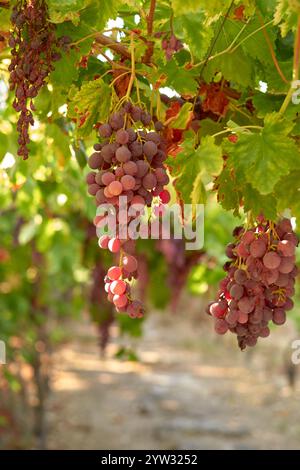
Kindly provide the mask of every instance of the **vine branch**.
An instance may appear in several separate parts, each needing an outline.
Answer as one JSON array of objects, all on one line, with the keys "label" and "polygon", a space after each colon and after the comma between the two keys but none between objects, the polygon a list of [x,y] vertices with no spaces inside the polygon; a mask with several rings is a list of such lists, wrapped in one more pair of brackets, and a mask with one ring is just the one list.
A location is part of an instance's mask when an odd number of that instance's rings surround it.
[{"label": "vine branch", "polygon": [[154,50],[154,44],[153,40],[150,39],[153,33],[153,27],[154,17],[156,5],[156,0],[151,0],[149,12],[146,19],[147,25],[147,30],[148,42],[147,40],[148,45],[145,53],[142,59],[142,62],[146,63],[150,63]]},{"label": "vine branch", "polygon": [[262,25],[262,31],[268,46],[274,64],[277,71],[283,82],[287,84],[289,83],[282,71],[277,60],[276,55],[271,42],[264,23],[262,17],[258,11],[257,10],[257,14],[259,21]]}]

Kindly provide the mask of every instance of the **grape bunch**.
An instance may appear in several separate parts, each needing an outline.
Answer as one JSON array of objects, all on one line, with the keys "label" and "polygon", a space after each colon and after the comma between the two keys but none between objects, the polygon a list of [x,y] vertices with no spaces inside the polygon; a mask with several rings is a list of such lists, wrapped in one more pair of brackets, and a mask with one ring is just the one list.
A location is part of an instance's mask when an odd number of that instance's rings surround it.
[{"label": "grape bunch", "polygon": [[239,347],[243,350],[248,346],[255,346],[259,337],[267,337],[270,333],[269,324],[270,320],[276,325],[283,325],[286,320],[286,312],[293,308],[293,300],[295,279],[298,272],[295,262],[295,251],[298,244],[298,239],[292,228],[290,220],[285,218],[275,224],[259,217],[255,227],[249,228],[238,227],[234,229],[233,234],[235,241],[227,246],[226,254],[230,260],[223,265],[227,275],[220,283],[217,301],[209,304],[206,311],[214,317],[215,325],[215,331],[219,334],[225,334],[228,330],[237,335]]},{"label": "grape bunch", "polygon": [[[34,108],[32,99],[36,97],[39,91],[44,84],[47,77],[54,68],[53,63],[61,58],[58,49],[61,41],[56,39],[54,24],[49,21],[46,2],[43,0],[21,0],[14,6],[11,17],[12,29],[9,39],[9,45],[11,48],[11,62],[9,66],[10,78],[10,90],[15,90],[15,98],[13,104],[14,109],[20,114],[17,124],[17,130],[19,134],[18,143],[19,144],[18,155],[27,160],[29,152],[27,146],[30,142],[29,135],[29,126],[34,124],[33,114]],[[68,41],[68,38],[63,38],[62,42]]]},{"label": "grape bunch", "polygon": [[162,40],[162,48],[165,52],[165,55],[167,60],[171,60],[171,59],[176,51],[177,52],[183,48],[183,45],[181,41],[172,33],[171,32],[170,36],[165,36]]},{"label": "grape bunch", "polygon": [[[113,303],[118,311],[126,311],[131,318],[138,318],[143,316],[143,305],[137,300],[133,300],[131,294],[131,281],[137,278],[138,262],[134,255],[136,242],[128,229],[128,223],[142,215],[146,207],[151,207],[156,201],[161,206],[169,202],[170,196],[168,192],[164,187],[169,182],[169,178],[164,167],[164,162],[166,158],[165,144],[160,133],[164,127],[160,121],[156,121],[154,125],[150,114],[139,107],[129,102],[125,102],[121,108],[110,116],[109,121],[98,128],[101,142],[94,145],[95,152],[89,157],[88,165],[93,171],[89,172],[86,178],[89,194],[95,197],[96,206],[109,203],[115,208],[118,225],[118,232],[115,236],[103,235],[98,239],[100,247],[118,255],[119,259],[117,264],[109,269],[105,278],[105,289],[108,295],[108,299]],[[104,215],[96,215],[94,223],[99,228],[105,219]],[[126,198],[126,215],[119,205],[121,196]],[[133,217],[131,207],[135,210],[137,215]]]}]

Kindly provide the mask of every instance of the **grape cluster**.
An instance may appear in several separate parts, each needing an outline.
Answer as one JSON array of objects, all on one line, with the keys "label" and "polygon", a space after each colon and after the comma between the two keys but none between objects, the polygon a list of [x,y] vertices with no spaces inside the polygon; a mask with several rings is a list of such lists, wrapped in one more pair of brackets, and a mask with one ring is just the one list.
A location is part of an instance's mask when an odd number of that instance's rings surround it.
[{"label": "grape cluster", "polygon": [[219,334],[224,334],[229,330],[237,335],[238,343],[242,350],[249,346],[254,346],[259,337],[267,337],[271,333],[268,324],[271,320],[275,325],[283,325],[286,320],[286,312],[293,308],[293,300],[295,279],[298,271],[295,265],[295,251],[299,240],[293,231],[290,219],[282,219],[276,225],[271,222],[265,220],[261,217],[255,227],[250,228],[237,227],[234,231],[235,241],[227,246],[226,255],[231,259],[223,266],[228,275],[221,281],[217,301],[209,304],[206,311],[214,317],[215,323],[215,331]]},{"label": "grape cluster", "polygon": [[[151,207],[156,200],[160,205],[168,203],[170,198],[168,191],[163,187],[170,181],[163,164],[166,158],[165,145],[160,133],[163,128],[161,121],[156,121],[154,125],[150,114],[139,107],[129,102],[125,102],[119,110],[111,115],[108,123],[102,124],[99,128],[101,142],[94,145],[95,152],[89,157],[88,165],[93,171],[87,174],[88,193],[95,197],[96,206],[108,203],[115,208],[119,232],[113,238],[103,234],[99,239],[99,246],[119,255],[119,263],[108,270],[105,280],[105,289],[108,295],[108,299],[113,303],[118,311],[126,311],[131,318],[140,318],[143,314],[143,305],[138,301],[132,299],[130,281],[137,278],[138,262],[134,256],[135,250],[135,242],[127,229],[129,222],[135,219],[128,211],[132,206],[140,216],[146,206]],[[121,196],[127,198],[126,217],[119,206]],[[97,227],[103,224],[104,215],[96,215],[94,222]]]},{"label": "grape cluster", "polygon": [[165,52],[166,59],[170,61],[174,53],[177,52],[183,48],[183,44],[173,33],[169,36],[165,36],[162,40],[162,48]]},{"label": "grape cluster", "polygon": [[[56,39],[55,30],[55,26],[49,21],[46,3],[44,0],[24,0],[17,2],[13,9],[11,17],[12,29],[9,39],[9,45],[11,48],[11,62],[9,66],[10,76],[10,89],[15,91],[15,98],[13,104],[14,109],[20,114],[17,125],[17,129],[19,134],[18,143],[19,144],[18,155],[26,159],[28,158],[29,130],[29,126],[34,124],[33,114],[34,108],[32,99],[36,97],[40,89],[45,83],[45,79],[54,68],[53,63],[61,58],[58,49],[60,42]],[[68,41],[68,38],[62,38],[62,42]]]}]

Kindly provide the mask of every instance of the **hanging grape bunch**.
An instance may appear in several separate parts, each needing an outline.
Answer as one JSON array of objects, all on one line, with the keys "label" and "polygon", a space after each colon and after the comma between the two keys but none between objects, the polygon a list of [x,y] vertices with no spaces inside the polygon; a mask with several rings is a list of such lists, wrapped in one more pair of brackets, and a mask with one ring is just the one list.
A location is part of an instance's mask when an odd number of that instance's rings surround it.
[{"label": "hanging grape bunch", "polygon": [[11,62],[9,66],[10,76],[10,89],[15,91],[15,98],[13,104],[14,109],[20,114],[17,125],[17,129],[19,134],[18,143],[19,144],[18,155],[26,159],[28,158],[29,131],[29,125],[33,125],[34,121],[32,113],[34,107],[32,99],[36,97],[40,89],[45,85],[45,81],[50,72],[54,69],[53,63],[61,58],[58,49],[59,45],[64,45],[64,41],[69,42],[68,38],[57,41],[55,34],[55,26],[48,20],[47,7],[45,1],[41,0],[24,1],[18,1],[13,10],[11,17],[12,29],[9,40],[9,45],[11,48]]},{"label": "hanging grape bunch", "polygon": [[171,60],[171,59],[176,51],[177,52],[183,48],[183,44],[182,43],[174,34],[174,33],[169,34],[171,35],[165,35],[165,36],[162,41],[162,48],[165,52],[165,55],[167,60]]},{"label": "hanging grape bunch", "polygon": [[[168,191],[164,189],[164,185],[168,184],[169,179],[163,164],[166,158],[165,145],[160,134],[163,127],[162,123],[158,121],[152,127],[152,119],[150,114],[139,107],[126,102],[121,109],[110,116],[109,122],[100,126],[99,131],[101,142],[94,145],[95,152],[89,158],[89,166],[93,171],[87,174],[88,193],[95,197],[96,206],[107,203],[111,204],[115,207],[119,228],[125,224],[127,229],[129,222],[136,218],[128,213],[131,207],[136,208],[138,212],[142,213],[145,207],[150,207],[156,202],[161,205],[168,203],[170,198]],[[99,246],[119,255],[119,263],[108,270],[105,280],[105,289],[108,294],[108,298],[115,306],[118,311],[126,311],[131,318],[138,318],[143,316],[143,306],[139,301],[132,299],[130,281],[138,277],[138,263],[134,256],[135,248],[135,242],[126,229],[126,237],[111,237],[104,235],[99,238]],[[126,217],[123,216],[119,206],[120,196],[126,196],[127,200]],[[95,225],[101,224],[104,216],[96,216]]]},{"label": "hanging grape bunch", "polygon": [[293,300],[295,279],[298,271],[295,265],[295,252],[298,241],[297,236],[293,231],[290,219],[283,219],[276,224],[261,219],[254,228],[237,227],[234,231],[235,241],[227,246],[226,255],[231,259],[223,266],[228,275],[221,281],[217,301],[209,304],[207,311],[214,317],[215,329],[218,334],[224,334],[229,330],[237,335],[239,347],[243,350],[248,346],[254,346],[259,337],[267,337],[270,333],[269,324],[270,320],[276,325],[283,325],[286,320],[286,311],[293,309]]}]

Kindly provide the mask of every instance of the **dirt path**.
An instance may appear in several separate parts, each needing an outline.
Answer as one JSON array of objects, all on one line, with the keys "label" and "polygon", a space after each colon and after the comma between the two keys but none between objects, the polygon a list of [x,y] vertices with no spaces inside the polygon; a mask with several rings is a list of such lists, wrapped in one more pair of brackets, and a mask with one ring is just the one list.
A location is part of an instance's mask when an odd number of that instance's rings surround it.
[{"label": "dirt path", "polygon": [[145,336],[135,344],[141,362],[125,362],[114,358],[114,354],[121,343],[126,344],[127,340],[113,342],[108,349],[107,359],[100,360],[94,329],[87,325],[75,334],[74,342],[63,347],[56,355],[56,365],[53,383],[54,392],[49,403],[48,419],[50,428],[49,445],[51,449],[281,449],[300,449],[300,378],[293,391],[288,387],[282,360],[283,350],[295,333],[287,328],[274,332],[272,339],[267,340],[253,352],[240,354],[232,337],[216,338],[209,323],[200,324],[194,319],[156,315],[152,315],[145,325]]}]

